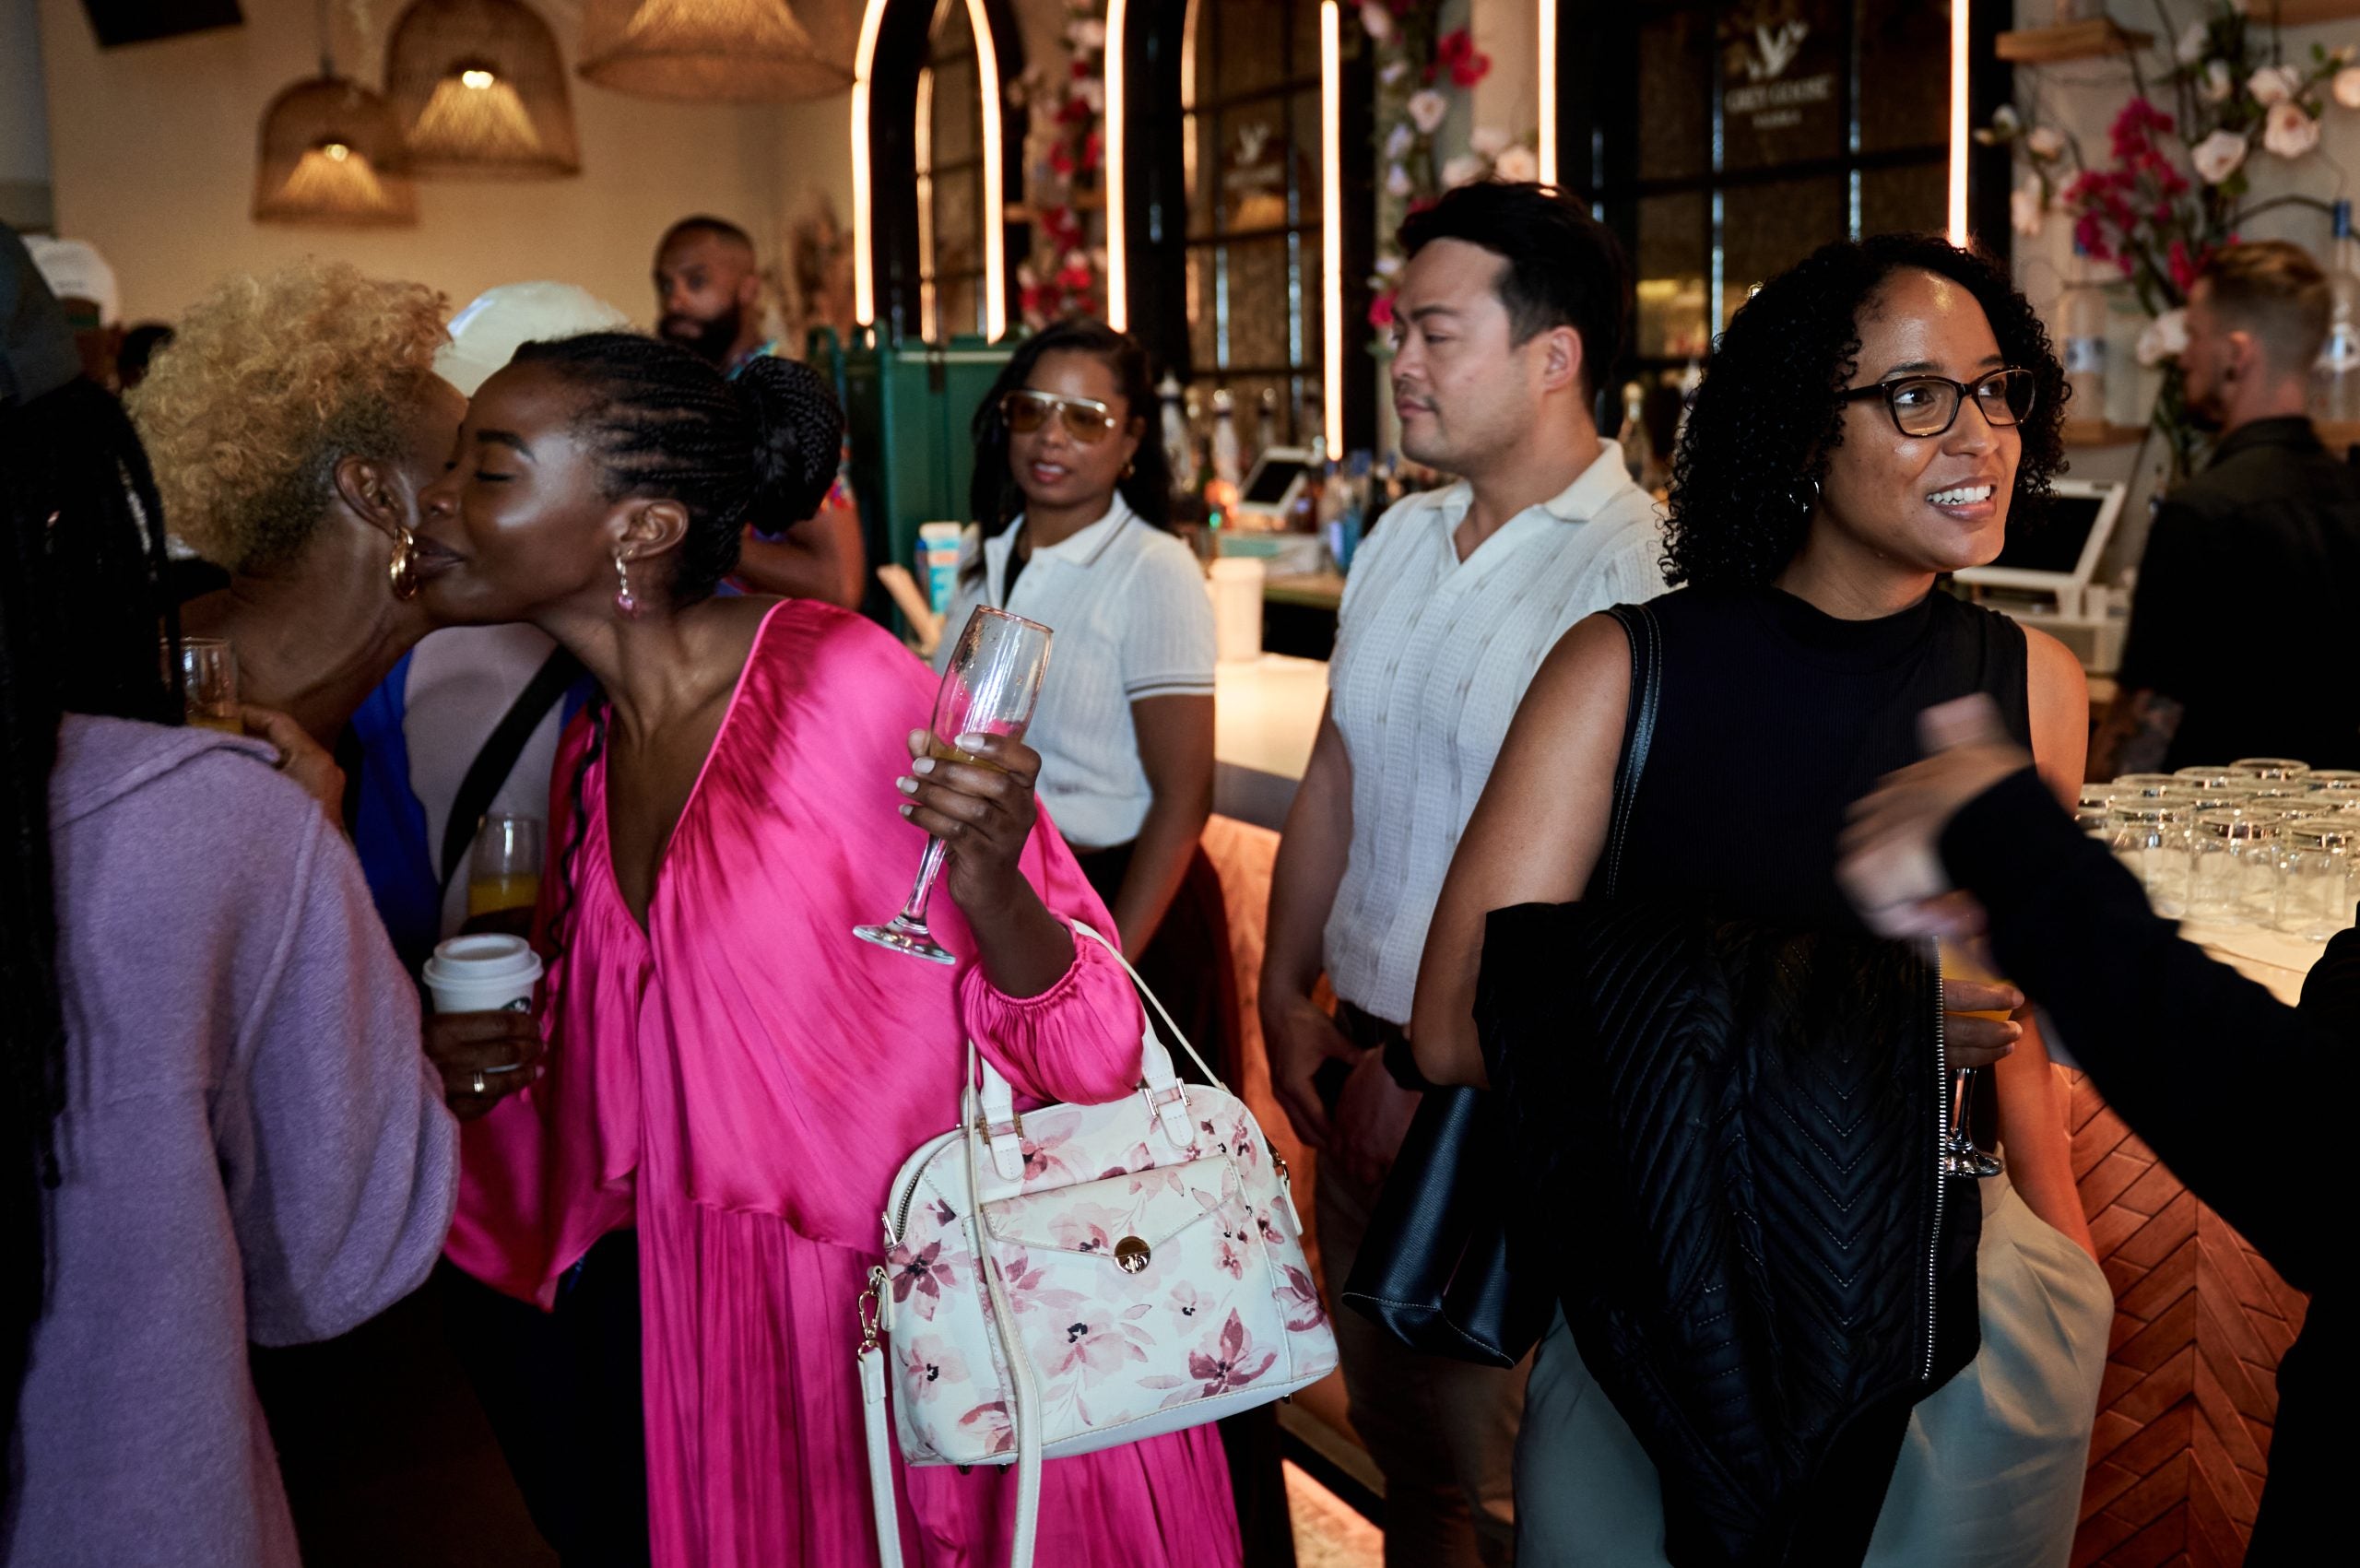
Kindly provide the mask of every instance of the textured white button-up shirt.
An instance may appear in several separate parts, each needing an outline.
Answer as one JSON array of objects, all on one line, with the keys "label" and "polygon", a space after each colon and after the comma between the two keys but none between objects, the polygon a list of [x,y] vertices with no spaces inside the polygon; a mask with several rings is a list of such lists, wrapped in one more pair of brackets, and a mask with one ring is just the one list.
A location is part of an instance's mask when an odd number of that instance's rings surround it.
[{"label": "textured white button-up shirt", "polygon": [[1376,1017],[1407,1023],[1427,927],[1457,842],[1486,783],[1517,705],[1542,659],[1573,623],[1617,603],[1646,601],[1663,593],[1661,519],[1652,499],[1630,479],[1619,444],[1608,440],[1599,458],[1564,492],[1516,515],[1461,562],[1452,539],[1473,498],[1467,483],[1407,498],[1390,510],[1355,557],[1342,602],[1329,678],[1331,710],[1352,764],[1352,830],[1348,866],[1324,932],[1325,965],[1336,994]]}]

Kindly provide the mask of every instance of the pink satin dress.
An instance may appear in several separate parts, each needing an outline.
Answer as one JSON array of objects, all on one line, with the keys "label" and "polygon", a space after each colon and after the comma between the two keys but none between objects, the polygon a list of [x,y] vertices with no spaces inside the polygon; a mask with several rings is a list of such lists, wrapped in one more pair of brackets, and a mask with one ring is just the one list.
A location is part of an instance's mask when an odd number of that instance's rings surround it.
[{"label": "pink satin dress", "polygon": [[[1021,1000],[996,992],[972,961],[938,967],[856,940],[851,929],[900,907],[926,842],[895,810],[907,733],[928,724],[935,678],[882,630],[835,609],[789,600],[767,615],[710,755],[672,835],[643,930],[625,907],[609,866],[603,762],[582,772],[579,846],[570,819],[587,725],[568,737],[552,783],[550,906],[574,899],[546,998],[547,1076],[466,1129],[464,1185],[448,1256],[500,1290],[548,1305],[559,1276],[606,1232],[636,1225],[641,1256],[644,1395],[653,1555],[658,1568],[864,1568],[877,1561],[863,1444],[854,1303],[881,1250],[880,1216],[900,1161],[957,1120],[965,1040],[971,1035],[1022,1096],[1089,1103],[1121,1098],[1136,1086],[1141,1012],[1126,976],[1095,944],[1077,940],[1075,966],[1046,994]],[[1233,1568],[1242,1554],[1222,1449],[1210,1427],[1045,1465],[1039,1562],[1058,1568]],[[903,1550],[927,1568],[985,1568],[1006,1562],[1015,1494],[1009,1470],[921,1468],[899,1472]],[[1044,816],[1021,860],[1024,873],[1052,911],[1110,933],[1114,925]],[[974,944],[947,890],[928,912],[938,940],[964,956]]]}]

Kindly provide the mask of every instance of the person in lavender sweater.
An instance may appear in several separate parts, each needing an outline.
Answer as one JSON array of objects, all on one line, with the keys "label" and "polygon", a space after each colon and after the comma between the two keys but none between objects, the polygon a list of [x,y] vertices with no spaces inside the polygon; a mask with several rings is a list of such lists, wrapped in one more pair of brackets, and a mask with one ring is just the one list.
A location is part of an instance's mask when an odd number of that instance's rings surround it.
[{"label": "person in lavender sweater", "polygon": [[9,1420],[0,1491],[0,1563],[62,1568],[300,1562],[275,1456],[248,1373],[246,1346],[333,1336],[372,1315],[422,1282],[439,1253],[455,1197],[456,1126],[421,1050],[417,1000],[373,913],[355,858],[313,797],[336,784],[335,767],[281,720],[270,743],[177,727],[179,701],[159,673],[161,518],[144,455],[112,398],[77,376],[71,336],[12,232],[0,227],[0,1407]]}]

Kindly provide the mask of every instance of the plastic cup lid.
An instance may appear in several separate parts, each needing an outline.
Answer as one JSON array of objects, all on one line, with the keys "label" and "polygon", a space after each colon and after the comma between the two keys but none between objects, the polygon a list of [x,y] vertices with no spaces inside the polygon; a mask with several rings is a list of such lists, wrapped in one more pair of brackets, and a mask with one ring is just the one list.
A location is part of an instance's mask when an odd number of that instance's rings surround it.
[{"label": "plastic cup lid", "polygon": [[429,984],[475,984],[537,976],[541,971],[541,961],[525,938],[512,935],[490,934],[454,937],[438,944],[423,971]]}]

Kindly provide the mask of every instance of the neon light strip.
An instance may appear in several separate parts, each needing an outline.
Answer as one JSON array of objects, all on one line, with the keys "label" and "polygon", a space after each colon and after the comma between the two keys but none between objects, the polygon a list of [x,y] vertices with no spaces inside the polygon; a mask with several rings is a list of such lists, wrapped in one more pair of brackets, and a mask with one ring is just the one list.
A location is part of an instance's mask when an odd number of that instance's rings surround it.
[{"label": "neon light strip", "polygon": [[1108,0],[1104,57],[1104,134],[1103,144],[1107,265],[1105,284],[1107,323],[1117,331],[1127,330],[1127,281],[1126,176],[1126,33],[1128,0]]},{"label": "neon light strip", "polygon": [[875,321],[874,242],[869,134],[870,80],[880,27],[889,0],[867,0],[857,45],[851,100],[851,135],[855,309],[856,323],[864,326]]},{"label": "neon light strip", "polygon": [[1323,0],[1321,10],[1321,65],[1322,120],[1321,150],[1323,360],[1323,389],[1327,448],[1331,457],[1340,457],[1343,446],[1342,388],[1344,370],[1344,324],[1342,319],[1342,226],[1340,97],[1340,15],[1338,0]]},{"label": "neon light strip", "polygon": [[985,244],[985,340],[996,341],[1004,336],[1007,328],[1005,235],[1006,217],[1002,159],[1001,79],[988,16],[983,0],[967,0],[967,8],[977,51],[978,86],[982,114],[982,147],[984,162],[984,195],[983,234]]},{"label": "neon light strip", "polygon": [[1558,183],[1558,47],[1557,42],[1558,0],[1538,0],[1539,105],[1538,170],[1540,183],[1552,186]]},{"label": "neon light strip", "polygon": [[1953,0],[1952,16],[1948,206],[1948,237],[1954,245],[1965,246],[1969,242],[1967,199],[1967,170],[1969,140],[1969,53],[1971,46],[1971,0]]}]

